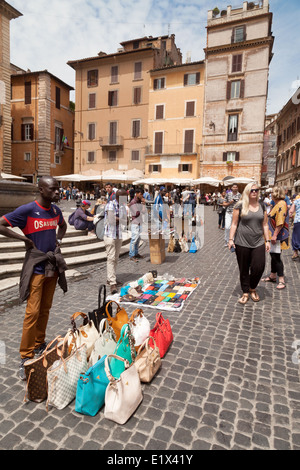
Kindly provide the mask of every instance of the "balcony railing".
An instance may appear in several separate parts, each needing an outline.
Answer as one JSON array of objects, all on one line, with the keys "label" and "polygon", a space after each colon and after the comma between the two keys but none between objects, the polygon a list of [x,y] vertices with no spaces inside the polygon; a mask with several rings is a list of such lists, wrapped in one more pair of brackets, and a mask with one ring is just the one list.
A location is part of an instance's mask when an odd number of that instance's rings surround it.
[{"label": "balcony railing", "polygon": [[199,144],[174,144],[172,145],[168,145],[146,146],[145,149],[145,155],[151,156],[152,155],[185,155],[198,154],[199,150]]},{"label": "balcony railing", "polygon": [[104,136],[99,139],[99,145],[102,147],[109,147],[107,148],[116,147],[123,147],[123,140],[124,142],[123,136]]}]

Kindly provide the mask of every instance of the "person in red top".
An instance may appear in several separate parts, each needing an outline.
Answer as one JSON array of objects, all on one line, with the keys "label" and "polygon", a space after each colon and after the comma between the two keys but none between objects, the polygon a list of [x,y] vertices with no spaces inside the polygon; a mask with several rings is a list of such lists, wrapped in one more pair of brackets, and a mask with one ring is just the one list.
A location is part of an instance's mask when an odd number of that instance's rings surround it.
[{"label": "person in red top", "polygon": [[[35,201],[21,206],[12,212],[3,216],[0,220],[0,234],[7,237],[24,241],[26,250],[35,248],[45,253],[53,252],[60,243],[66,232],[67,225],[62,215],[60,208],[52,203],[59,201],[59,184],[55,179],[49,176],[45,176],[39,179],[38,185],[39,193]],[[20,379],[25,380],[24,362],[34,357],[35,353],[40,354],[46,347],[45,338],[48,319],[58,276],[50,277],[45,277],[45,261],[35,266],[30,282],[30,287],[23,326],[22,337],[20,347],[21,362],[19,372]],[[10,227],[17,227],[21,229],[24,235],[10,229]]]}]

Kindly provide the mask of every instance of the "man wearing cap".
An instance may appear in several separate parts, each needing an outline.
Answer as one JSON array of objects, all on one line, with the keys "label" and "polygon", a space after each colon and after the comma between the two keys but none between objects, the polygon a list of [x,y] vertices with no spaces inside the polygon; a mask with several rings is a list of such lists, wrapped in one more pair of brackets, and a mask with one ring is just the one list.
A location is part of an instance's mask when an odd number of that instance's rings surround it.
[{"label": "man wearing cap", "polygon": [[87,200],[83,200],[81,203],[79,208],[75,211],[74,220],[74,226],[76,230],[86,230],[86,229],[90,232],[94,231],[95,227],[93,222],[94,220],[94,216],[90,213],[88,209],[90,208],[91,203]]},{"label": "man wearing cap", "polygon": [[[32,273],[30,273],[28,293],[21,300],[27,300],[20,350],[21,361],[19,371],[20,379],[25,380],[25,372],[24,365],[26,361],[33,358],[35,354],[40,354],[46,347],[45,337],[47,324],[58,277],[57,267],[51,274],[47,270],[47,257],[56,252],[67,229],[67,225],[59,207],[51,203],[60,201],[59,186],[57,181],[50,176],[45,176],[39,179],[38,185],[39,193],[35,201],[23,205],[0,218],[0,234],[7,237],[24,241],[26,250],[26,260],[32,255],[38,259],[32,268]],[[13,230],[9,227],[17,227],[23,231],[23,235]]]}]

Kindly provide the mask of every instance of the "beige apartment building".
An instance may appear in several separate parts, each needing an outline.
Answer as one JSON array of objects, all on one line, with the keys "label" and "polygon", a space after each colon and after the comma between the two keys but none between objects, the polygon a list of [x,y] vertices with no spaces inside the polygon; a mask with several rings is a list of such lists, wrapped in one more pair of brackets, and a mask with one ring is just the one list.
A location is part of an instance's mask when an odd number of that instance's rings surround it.
[{"label": "beige apartment building", "polygon": [[4,0],[0,0],[0,171],[11,173],[11,112],[10,97],[11,93],[10,78],[11,73],[10,64],[10,21],[23,15]]},{"label": "beige apartment building", "polygon": [[265,118],[268,83],[269,65],[272,58],[272,50],[274,38],[271,31],[272,23],[272,14],[269,10],[269,0],[264,0],[258,4],[251,2],[243,2],[242,7],[233,9],[230,5],[216,16],[213,11],[208,11],[206,59],[206,82],[204,112],[203,139],[203,150],[200,163],[200,176],[212,176],[222,180],[228,176],[254,178],[260,183],[264,140]]},{"label": "beige apartment building", "polygon": [[279,113],[276,120],[278,136],[277,145],[276,184],[286,187],[292,195],[293,194],[300,191],[300,105],[299,101],[300,93],[300,88],[297,99],[291,98],[282,109]]},{"label": "beige apartment building", "polygon": [[74,112],[70,107],[70,91],[74,89],[46,70],[42,71],[26,71],[11,65],[11,108],[12,122],[11,126],[12,152],[12,170],[13,174],[25,177],[28,182],[36,183],[39,177],[46,175],[56,176],[73,173],[74,146],[73,142],[74,128]]},{"label": "beige apartment building", "polygon": [[148,138],[145,161],[145,174],[146,178],[187,179],[195,179],[199,177],[199,161],[202,138],[203,111],[205,73],[204,61],[199,61],[150,70],[149,111]]},{"label": "beige apartment building", "polygon": [[148,144],[148,124],[150,75],[149,71],[158,68],[181,63],[182,59],[180,50],[176,47],[174,35],[158,37],[146,37],[123,42],[116,53],[108,54],[101,52],[95,57],[69,61],[68,63],[76,72],[75,99],[76,103],[74,144],[75,148],[74,172],[85,174],[99,174],[108,169],[128,171],[134,169],[140,170],[143,174],[145,166],[145,150]]}]

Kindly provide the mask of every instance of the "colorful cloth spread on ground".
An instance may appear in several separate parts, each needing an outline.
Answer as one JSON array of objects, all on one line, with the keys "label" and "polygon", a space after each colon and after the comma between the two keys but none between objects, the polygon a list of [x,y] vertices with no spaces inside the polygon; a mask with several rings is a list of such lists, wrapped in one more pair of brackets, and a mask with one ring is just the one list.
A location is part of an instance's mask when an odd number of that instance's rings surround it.
[{"label": "colorful cloth spread on ground", "polygon": [[185,278],[171,280],[160,278],[156,278],[151,283],[143,286],[138,294],[138,297],[134,298],[134,296],[126,294],[119,297],[119,302],[130,304],[141,307],[147,307],[159,310],[180,311],[183,307],[186,300],[198,286],[200,282],[198,278],[189,279]]}]

